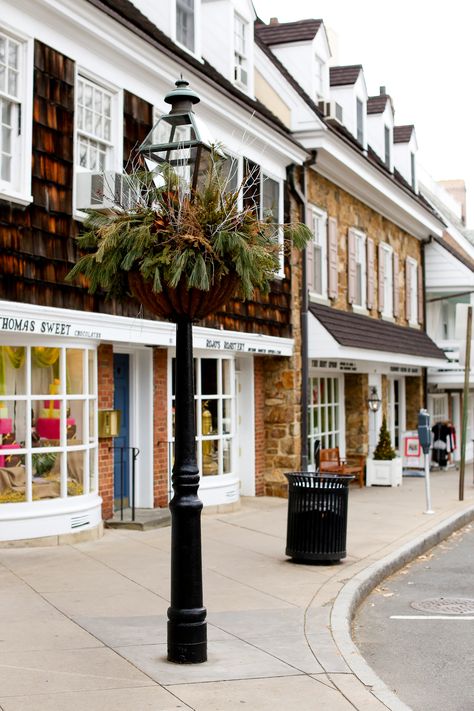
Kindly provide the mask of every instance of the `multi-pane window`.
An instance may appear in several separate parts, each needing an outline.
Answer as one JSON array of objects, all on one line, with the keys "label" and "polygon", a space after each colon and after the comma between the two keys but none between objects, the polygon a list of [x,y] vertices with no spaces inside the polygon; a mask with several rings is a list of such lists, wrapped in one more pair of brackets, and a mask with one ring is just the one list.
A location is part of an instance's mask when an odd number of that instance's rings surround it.
[{"label": "multi-pane window", "polygon": [[19,42],[0,31],[0,182],[11,183],[18,182],[19,166],[19,144],[21,107],[20,74],[21,46]]},{"label": "multi-pane window", "polygon": [[366,306],[366,239],[364,234],[360,233],[355,233],[355,296],[354,305],[364,307]]},{"label": "multi-pane window", "polygon": [[327,287],[327,217],[325,213],[319,211],[313,210],[312,222],[313,242],[313,290],[317,295],[325,296]]},{"label": "multi-pane window", "polygon": [[401,400],[402,394],[401,380],[397,379],[389,379],[387,391],[388,397],[387,407],[388,413],[388,426],[392,443],[395,449],[399,452],[400,446],[401,410],[402,404]]},{"label": "multi-pane window", "polygon": [[358,97],[356,100],[356,117],[357,139],[360,144],[364,144],[364,106],[362,101]]},{"label": "multi-pane window", "polygon": [[0,466],[5,473],[0,490],[0,504],[28,502],[69,497],[96,492],[98,487],[97,466],[97,381],[95,349],[83,347],[52,347],[44,345],[23,345],[14,342],[0,347]]},{"label": "multi-pane window", "polygon": [[[195,406],[197,455],[199,470],[202,477],[231,474],[234,470],[235,444],[235,381],[234,362],[233,358],[224,356],[210,358],[194,357],[195,379]],[[174,413],[175,383],[175,359],[172,363],[172,410]],[[174,439],[174,421],[173,423],[173,441]]]},{"label": "multi-pane window", "polygon": [[410,323],[414,324],[418,323],[418,270],[416,261],[409,258],[407,260],[407,268],[410,272],[408,283],[409,287],[409,296],[408,294],[409,308],[408,319]]},{"label": "multi-pane window", "polygon": [[176,0],[176,40],[192,52],[195,50],[195,13],[194,0]]},{"label": "multi-pane window", "polygon": [[383,309],[383,314],[386,316],[393,316],[393,249],[388,245],[382,244],[381,257],[384,263],[383,276],[383,290],[384,294]]},{"label": "multi-pane window", "polygon": [[76,162],[79,167],[94,172],[102,172],[109,168],[112,160],[113,147],[112,134],[112,104],[113,96],[110,92],[97,84],[79,75],[77,83],[77,99],[76,103],[77,123],[77,153]]},{"label": "multi-pane window", "polygon": [[388,126],[384,126],[384,134],[385,156],[385,163],[387,167],[390,167],[391,159],[391,139],[390,130]]},{"label": "multi-pane window", "polygon": [[314,449],[315,441],[319,440],[321,449],[340,447],[341,431],[340,421],[341,415],[340,409],[342,400],[341,381],[340,377],[315,377],[309,377],[308,435],[309,443],[309,461],[314,464]]},{"label": "multi-pane window", "polygon": [[246,32],[247,24],[237,13],[234,17],[234,79],[237,83],[246,87],[248,83],[247,58],[247,49]]}]

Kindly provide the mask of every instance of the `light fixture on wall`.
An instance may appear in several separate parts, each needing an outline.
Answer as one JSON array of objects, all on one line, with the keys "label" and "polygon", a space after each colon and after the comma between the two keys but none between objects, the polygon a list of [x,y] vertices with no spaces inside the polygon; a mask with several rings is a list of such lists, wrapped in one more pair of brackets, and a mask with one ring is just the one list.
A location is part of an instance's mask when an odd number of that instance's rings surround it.
[{"label": "light fixture on wall", "polygon": [[378,411],[380,407],[381,400],[378,394],[376,386],[369,386],[369,396],[368,400],[369,410],[374,413]]}]

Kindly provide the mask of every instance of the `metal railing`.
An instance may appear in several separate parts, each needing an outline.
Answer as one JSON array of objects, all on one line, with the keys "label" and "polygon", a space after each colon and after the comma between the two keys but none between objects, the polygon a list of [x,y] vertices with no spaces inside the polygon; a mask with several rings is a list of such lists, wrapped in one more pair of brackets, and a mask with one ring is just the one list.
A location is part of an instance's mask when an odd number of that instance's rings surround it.
[{"label": "metal railing", "polygon": [[120,451],[120,457],[120,520],[124,521],[124,502],[125,478],[126,474],[125,470],[126,460],[124,453],[126,450],[131,452],[131,487],[130,494],[131,516],[131,521],[135,521],[135,466],[136,460],[140,452],[139,448],[133,447],[126,447],[118,445],[113,445],[112,449],[114,450],[114,465],[115,463],[115,452]]}]

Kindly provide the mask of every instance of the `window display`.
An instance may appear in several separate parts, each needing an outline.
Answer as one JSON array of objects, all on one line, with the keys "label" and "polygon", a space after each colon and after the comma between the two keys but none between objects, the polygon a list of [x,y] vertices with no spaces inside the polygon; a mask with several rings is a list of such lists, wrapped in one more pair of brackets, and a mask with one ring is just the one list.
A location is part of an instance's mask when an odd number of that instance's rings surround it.
[{"label": "window display", "polygon": [[[211,358],[195,357],[195,384],[197,460],[201,475],[206,477],[232,473],[233,469],[232,456],[233,452],[232,445],[235,436],[234,415],[235,392],[234,387],[234,362],[232,358],[223,356]],[[172,412],[174,412],[175,374],[174,375],[175,360],[172,364],[172,393],[173,403]],[[174,438],[174,421],[172,425]]]},{"label": "window display", "polygon": [[96,463],[97,449],[96,416],[96,349],[86,347],[76,348],[50,347],[41,345],[23,346],[13,345],[0,345],[0,504],[25,502],[86,494],[97,489]]},{"label": "window display", "polygon": [[340,446],[340,430],[341,382],[339,377],[309,377],[309,388],[310,400],[308,408],[308,431],[309,449],[308,453],[310,463],[314,465],[314,442],[319,439],[321,449],[334,448]]}]

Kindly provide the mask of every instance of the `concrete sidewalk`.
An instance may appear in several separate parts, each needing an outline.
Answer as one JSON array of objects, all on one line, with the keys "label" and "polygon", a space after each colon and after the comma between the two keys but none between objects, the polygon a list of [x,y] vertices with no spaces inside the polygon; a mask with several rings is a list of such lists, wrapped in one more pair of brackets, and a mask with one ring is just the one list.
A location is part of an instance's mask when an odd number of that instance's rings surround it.
[{"label": "concrete sidewalk", "polygon": [[351,488],[349,506],[348,558],[339,565],[298,565],[284,557],[287,501],[267,498],[245,499],[239,512],[203,516],[203,545],[205,604],[208,610],[209,662],[196,666],[180,666],[166,662],[166,613],[169,591],[169,528],[142,532],[107,530],[102,540],[66,546],[0,549],[0,596],[2,616],[0,631],[0,707],[5,711],[128,711],[188,709],[199,711],[232,711],[244,708],[255,711],[373,711],[397,707],[397,700],[372,674],[352,644],[348,630],[351,609],[372,582],[421,550],[431,532],[430,542],[474,515],[474,488],[468,468],[465,502],[457,502],[457,471],[432,474],[434,516],[424,515],[424,480],[404,477],[402,488]]}]

